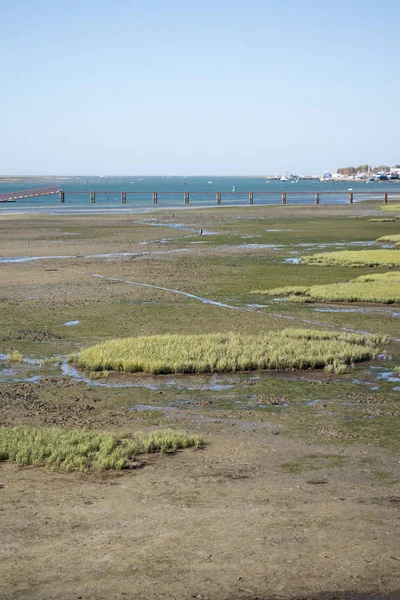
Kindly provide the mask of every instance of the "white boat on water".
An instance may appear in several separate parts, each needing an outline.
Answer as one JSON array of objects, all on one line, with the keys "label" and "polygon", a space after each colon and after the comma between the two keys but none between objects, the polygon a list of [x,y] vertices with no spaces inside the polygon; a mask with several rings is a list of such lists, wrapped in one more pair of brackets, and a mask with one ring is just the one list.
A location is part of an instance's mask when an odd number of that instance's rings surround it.
[{"label": "white boat on water", "polygon": [[280,179],[280,181],[285,182],[291,182],[297,179],[296,178],[294,175],[290,174],[289,173],[285,171],[285,172]]}]

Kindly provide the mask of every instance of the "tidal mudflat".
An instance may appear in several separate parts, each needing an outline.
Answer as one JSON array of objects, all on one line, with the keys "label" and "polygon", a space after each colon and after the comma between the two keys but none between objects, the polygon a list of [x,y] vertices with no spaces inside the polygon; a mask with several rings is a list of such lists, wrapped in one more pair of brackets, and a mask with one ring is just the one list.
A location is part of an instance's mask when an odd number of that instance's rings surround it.
[{"label": "tidal mudflat", "polygon": [[[79,440],[79,472],[58,470],[55,453],[51,465],[36,452],[34,466],[3,452],[0,464],[2,597],[32,600],[47,598],[196,598],[252,600],[256,598],[399,598],[398,570],[399,446],[399,407],[400,321],[393,316],[400,311],[397,292],[393,291],[390,305],[374,303],[373,284],[396,286],[397,277],[377,274],[398,272],[389,265],[356,267],[330,260],[328,266],[287,259],[337,251],[382,251],[379,238],[400,235],[400,221],[382,220],[375,201],[347,206],[242,207],[171,211],[157,210],[154,214],[30,215],[4,215],[0,220],[1,323],[0,328],[0,427],[27,426],[40,442],[40,431],[64,432],[68,440]],[[236,369],[230,371],[149,373],[119,372],[114,366],[81,368],[73,359],[86,349],[117,339],[133,338],[218,335],[222,341],[232,333],[241,341],[266,336],[278,338],[286,328],[362,336],[367,350],[354,360],[346,353],[338,369],[309,368],[314,365],[295,356],[286,363],[269,363],[277,369]],[[165,446],[165,452],[131,452],[129,461],[117,462],[128,440],[168,430],[193,436],[203,444]],[[307,294],[307,302],[253,295],[252,291],[300,288],[305,293],[315,286],[326,286],[327,296]],[[369,295],[353,302],[332,296],[332,286],[362,278],[368,285]],[[110,440],[113,462],[102,452],[103,470],[86,469],[88,455],[94,456],[93,440]]]}]

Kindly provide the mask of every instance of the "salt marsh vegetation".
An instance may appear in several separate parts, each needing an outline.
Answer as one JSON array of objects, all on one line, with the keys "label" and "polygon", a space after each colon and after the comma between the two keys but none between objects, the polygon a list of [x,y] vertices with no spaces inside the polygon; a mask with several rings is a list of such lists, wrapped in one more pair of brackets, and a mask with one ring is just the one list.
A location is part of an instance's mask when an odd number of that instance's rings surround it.
[{"label": "salt marsh vegetation", "polygon": [[319,369],[333,364],[334,370],[343,369],[340,365],[372,359],[376,354],[378,345],[385,342],[384,336],[369,336],[338,332],[329,332],[306,329],[287,329],[255,335],[246,335],[233,333],[221,334],[187,335],[160,335],[110,340],[85,349],[72,359],[79,367],[95,371],[143,372],[153,374],[227,372],[252,370]]},{"label": "salt marsh vegetation", "polygon": [[203,439],[199,436],[190,436],[183,432],[177,432],[170,430],[158,431],[146,434],[142,433],[126,434],[119,438],[113,433],[108,432],[100,433],[91,432],[87,430],[71,430],[52,427],[40,428],[39,427],[0,427],[0,461],[13,461],[21,465],[31,465],[44,466],[65,471],[102,471],[108,469],[121,469],[129,467],[137,454],[142,453],[159,452],[164,453],[170,450],[175,450],[192,446],[200,447]]},{"label": "salt marsh vegetation", "polygon": [[400,271],[364,275],[349,281],[323,285],[303,286],[291,286],[276,288],[269,290],[255,290],[250,293],[261,295],[266,295],[274,297],[279,296],[289,297],[289,300],[296,302],[312,302],[316,301],[325,302],[369,302],[389,304],[400,302]]},{"label": "salt marsh vegetation", "polygon": [[17,362],[21,363],[23,359],[23,355],[22,354],[19,350],[13,349],[6,354],[7,358],[7,361],[12,363],[13,362]]},{"label": "salt marsh vegetation", "polygon": [[393,243],[397,246],[400,245],[400,234],[395,234],[391,235],[386,235],[381,237],[377,239],[377,242],[386,242]]},{"label": "salt marsh vegetation", "polygon": [[329,266],[352,267],[400,267],[400,251],[393,249],[380,249],[376,250],[372,250],[340,251],[315,254],[301,257],[301,263],[312,266]]},{"label": "salt marsh vegetation", "polygon": [[400,211],[400,204],[389,204],[391,205],[387,205],[379,207],[380,210],[385,211],[391,212],[393,211],[395,212]]}]

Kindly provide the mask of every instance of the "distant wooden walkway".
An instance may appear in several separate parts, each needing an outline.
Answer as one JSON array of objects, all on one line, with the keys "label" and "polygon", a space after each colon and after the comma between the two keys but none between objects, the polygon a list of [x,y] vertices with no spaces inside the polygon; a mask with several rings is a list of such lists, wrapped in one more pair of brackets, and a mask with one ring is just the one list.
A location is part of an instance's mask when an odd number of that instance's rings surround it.
[{"label": "distant wooden walkway", "polygon": [[19,199],[23,199],[51,195],[60,193],[61,191],[60,187],[56,186],[51,187],[31,189],[27,190],[17,191],[0,194],[0,202],[13,202]]},{"label": "distant wooden walkway", "polygon": [[[319,205],[321,197],[347,197],[350,204],[352,204],[355,196],[365,199],[381,200],[387,204],[390,195],[400,197],[400,185],[398,190],[384,191],[356,191],[348,190],[319,192],[321,191],[294,191],[290,190],[281,192],[279,191],[232,191],[218,192],[196,191],[192,192],[172,191],[153,192],[139,191],[130,192],[108,191],[68,191],[69,195],[85,194],[89,196],[89,200],[92,204],[96,202],[96,196],[105,195],[109,201],[111,196],[119,196],[122,204],[127,203],[127,195],[148,196],[153,204],[158,204],[159,198],[165,196],[169,197],[173,196],[183,199],[184,204],[189,204],[191,196],[201,196],[205,197],[214,196],[216,204],[222,204],[223,197],[228,200],[234,198],[243,197],[247,198],[249,204],[253,204],[255,199],[259,200],[260,205],[265,197],[270,198],[274,196],[277,198],[278,202],[284,205],[288,204],[288,196],[297,196],[308,197],[309,201],[303,204],[309,204],[313,202]],[[64,204],[66,192],[60,190],[60,202]]]}]

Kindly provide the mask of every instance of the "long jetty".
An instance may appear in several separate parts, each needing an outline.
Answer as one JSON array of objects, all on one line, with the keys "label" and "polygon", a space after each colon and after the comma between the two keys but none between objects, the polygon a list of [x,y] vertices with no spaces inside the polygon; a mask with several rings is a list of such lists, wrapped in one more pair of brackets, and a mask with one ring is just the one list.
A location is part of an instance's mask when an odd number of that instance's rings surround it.
[{"label": "long jetty", "polygon": [[18,191],[11,192],[0,194],[0,202],[13,202],[19,199],[23,199],[58,194],[61,192],[61,188],[57,186],[51,186],[53,187],[40,188]]},{"label": "long jetty", "polygon": [[[122,204],[127,204],[127,196],[148,196],[155,206],[163,196],[179,198],[183,199],[184,204],[190,204],[190,197],[215,197],[215,203],[218,205],[222,204],[223,198],[230,200],[243,198],[247,198],[248,204],[252,205],[257,199],[261,205],[265,199],[271,200],[273,196],[277,197],[282,205],[289,205],[289,197],[302,197],[306,202],[296,202],[296,204],[309,204],[313,202],[317,205],[326,197],[347,197],[351,205],[355,198],[381,200],[386,204],[390,196],[398,198],[400,194],[400,190],[394,190],[378,191],[374,190],[368,191],[312,191],[294,191],[290,190],[282,191],[221,191],[217,192],[201,191],[165,191],[159,192],[137,191],[79,191],[69,190],[67,195],[87,195],[91,204],[96,203],[96,196],[105,196],[109,201],[111,196],[118,196]],[[24,199],[58,194],[60,203],[65,203],[67,193],[58,186],[31,189],[0,194],[0,202],[14,202],[19,199]],[[267,201],[271,204],[276,202]]]},{"label": "long jetty", "polygon": [[[223,196],[228,197],[247,197],[249,204],[254,204],[255,198],[262,199],[264,197],[278,196],[281,200],[281,205],[288,205],[288,196],[305,196],[312,197],[316,205],[320,204],[321,196],[338,196],[342,197],[347,195],[349,204],[353,204],[355,195],[365,199],[380,199],[387,204],[390,195],[400,197],[400,189],[385,192],[373,191],[368,192],[360,191],[290,191],[239,191],[209,192],[197,191],[193,192],[171,191],[153,192],[137,191],[133,192],[105,191],[68,191],[69,195],[84,194],[89,195],[89,200],[91,204],[95,204],[97,195],[104,195],[108,197],[112,195],[119,195],[122,204],[127,204],[127,195],[138,196],[149,196],[153,204],[158,204],[159,196],[169,196],[182,197],[184,204],[190,204],[190,196],[215,196],[215,201],[217,205],[222,204]],[[65,192],[60,190],[59,195],[61,204],[65,202]]]}]

